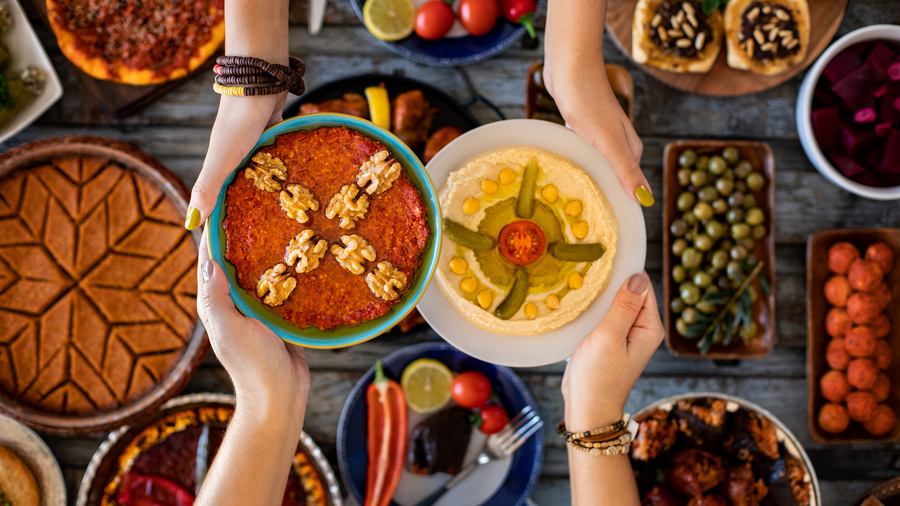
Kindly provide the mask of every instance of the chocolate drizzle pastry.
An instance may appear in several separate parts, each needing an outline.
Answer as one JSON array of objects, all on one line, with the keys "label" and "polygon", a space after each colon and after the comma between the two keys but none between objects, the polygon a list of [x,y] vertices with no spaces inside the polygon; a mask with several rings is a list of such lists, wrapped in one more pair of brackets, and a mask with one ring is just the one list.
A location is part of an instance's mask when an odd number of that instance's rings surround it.
[{"label": "chocolate drizzle pastry", "polygon": [[696,58],[705,46],[713,37],[712,29],[701,9],[700,1],[680,1],[662,0],[659,5],[655,14],[651,19],[649,35],[651,40],[665,52],[686,58]]},{"label": "chocolate drizzle pastry", "polygon": [[762,61],[778,58],[784,58],[800,51],[801,44],[797,22],[793,17],[791,10],[780,4],[755,1],[743,12],[739,39],[743,44],[748,55],[757,60]]}]

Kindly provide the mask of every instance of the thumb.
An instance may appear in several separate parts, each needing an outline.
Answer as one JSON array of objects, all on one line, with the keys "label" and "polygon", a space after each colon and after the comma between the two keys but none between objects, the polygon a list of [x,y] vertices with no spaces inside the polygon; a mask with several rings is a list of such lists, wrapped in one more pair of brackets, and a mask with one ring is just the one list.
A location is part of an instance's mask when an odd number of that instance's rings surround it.
[{"label": "thumb", "polygon": [[611,125],[600,126],[593,122],[588,123],[588,132],[581,132],[575,127],[576,132],[591,143],[609,162],[620,184],[628,194],[644,207],[650,207],[655,202],[649,184],[640,166],[640,161],[643,148],[642,143],[627,118],[622,114],[622,119],[610,118]]},{"label": "thumb", "polygon": [[643,306],[648,293],[649,279],[645,273],[638,273],[630,277],[627,281],[618,291],[608,312],[597,328],[598,333],[605,338],[625,341]]},{"label": "thumb", "polygon": [[209,257],[208,242],[208,231],[205,230],[202,236],[198,254],[198,312],[203,322],[211,341],[215,347],[220,336],[226,335],[228,329],[233,329],[242,324],[242,317],[235,307],[230,295],[230,288],[224,272],[218,264]]}]

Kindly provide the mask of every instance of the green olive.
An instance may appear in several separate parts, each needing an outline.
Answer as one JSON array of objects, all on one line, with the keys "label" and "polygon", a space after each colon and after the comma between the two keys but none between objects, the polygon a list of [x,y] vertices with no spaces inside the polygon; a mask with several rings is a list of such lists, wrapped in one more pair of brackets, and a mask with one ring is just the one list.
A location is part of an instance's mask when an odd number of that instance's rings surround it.
[{"label": "green olive", "polygon": [[746,247],[742,245],[737,245],[730,248],[729,253],[731,259],[738,261],[745,259],[748,253],[748,251]]},{"label": "green olive", "polygon": [[705,156],[700,156],[695,164],[696,168],[703,170],[707,170],[709,165],[709,157],[704,155]]},{"label": "green olive", "polygon": [[692,306],[698,302],[701,296],[700,289],[692,283],[686,282],[680,285],[679,290],[679,294],[684,303],[689,306]]},{"label": "green olive", "polygon": [[723,198],[719,198],[712,202],[713,211],[717,214],[722,214],[726,212],[728,208],[727,202]]},{"label": "green olive", "polygon": [[717,312],[718,308],[716,305],[711,303],[711,302],[700,300],[695,306],[696,309],[703,313],[707,314],[711,314]]},{"label": "green olive", "polygon": [[676,256],[680,256],[687,247],[687,242],[684,238],[679,238],[673,242],[671,247],[672,253]]},{"label": "green olive", "polygon": [[734,242],[732,240],[728,239],[724,239],[719,243],[720,248],[724,249],[728,249],[734,246]]},{"label": "green olive", "polygon": [[672,278],[675,282],[680,283],[684,281],[687,277],[687,273],[683,266],[677,265],[672,268]]},{"label": "green olive", "polygon": [[709,203],[704,202],[700,202],[693,207],[693,213],[697,219],[702,220],[707,220],[713,217],[713,210]]},{"label": "green olive", "polygon": [[706,234],[712,238],[716,240],[720,239],[726,234],[727,230],[726,226],[720,222],[714,220],[710,220],[706,225]]},{"label": "green olive", "polygon": [[702,253],[693,248],[689,247],[682,252],[681,259],[682,266],[686,269],[690,270],[694,269],[698,267],[702,261],[703,257]]},{"label": "green olive", "polygon": [[756,302],[759,296],[759,293],[755,285],[750,285],[747,287],[747,291],[751,299],[751,302]]},{"label": "green olive", "polygon": [[734,223],[731,227],[731,237],[737,240],[739,240],[750,236],[751,230],[749,226],[745,223]]},{"label": "green olive", "polygon": [[726,216],[726,221],[729,223],[737,223],[743,221],[745,213],[743,209],[739,208],[732,208],[727,211]]},{"label": "green olive", "polygon": [[745,194],[743,205],[744,208],[747,209],[755,207],[757,207],[757,201],[756,197],[752,194]]},{"label": "green olive", "polygon": [[688,241],[693,241],[694,237],[694,235],[693,230],[689,230],[689,231],[685,233],[684,238]]},{"label": "green olive", "polygon": [[679,318],[676,320],[675,327],[676,325],[676,330],[680,335],[684,335],[687,333],[687,329],[688,325],[683,318]]},{"label": "green olive", "polygon": [[687,324],[692,324],[696,323],[700,320],[701,314],[697,310],[691,307],[687,307],[684,311],[681,316]]},{"label": "green olive", "polygon": [[711,275],[707,272],[702,270],[698,270],[694,275],[692,279],[693,283],[699,287],[704,288],[709,287],[712,283],[713,279]]},{"label": "green olive", "polygon": [[749,161],[745,160],[740,160],[736,165],[734,169],[735,174],[738,178],[743,179],[747,177],[753,170],[753,165]]},{"label": "green olive", "polygon": [[740,337],[745,340],[749,340],[754,338],[758,333],[758,327],[757,323],[753,322],[749,322],[744,324],[741,328],[740,333]]},{"label": "green olive", "polygon": [[710,259],[710,263],[713,269],[717,271],[720,270],[726,266],[729,260],[729,254],[727,250],[721,249],[713,253]]},{"label": "green olive", "polygon": [[698,234],[698,236],[694,239],[695,243],[695,247],[699,250],[705,252],[711,250],[715,243],[715,242],[709,235],[705,234]]},{"label": "green olive", "polygon": [[690,183],[696,187],[700,187],[704,186],[707,182],[709,178],[709,173],[705,171],[700,170],[696,170],[691,172],[690,179]]},{"label": "green olive", "polygon": [[743,192],[747,192],[747,187],[744,181],[742,180],[739,180],[735,181],[735,191]]},{"label": "green olive", "polygon": [[709,161],[709,172],[716,175],[721,175],[728,169],[728,165],[726,161],[723,157],[717,155],[711,157]]},{"label": "green olive", "polygon": [[685,213],[681,216],[681,218],[688,226],[692,226],[697,223],[697,219],[695,215],[693,214],[693,210],[690,211]]},{"label": "green olive", "polygon": [[733,169],[727,169],[722,175],[721,177],[728,180],[733,181],[735,180],[735,175]]},{"label": "green olive", "polygon": [[681,299],[676,297],[671,300],[670,304],[670,308],[672,312],[677,313],[682,313],[686,307],[684,303]]},{"label": "green olive", "polygon": [[684,167],[693,165],[697,161],[697,156],[696,152],[692,149],[686,149],[682,151],[678,159],[678,164]]},{"label": "green olive", "polygon": [[679,211],[686,211],[692,208],[695,202],[696,198],[694,194],[686,191],[679,194],[677,198],[676,206]]},{"label": "green olive", "polygon": [[752,237],[757,240],[764,238],[767,234],[767,230],[765,226],[761,225],[758,225],[752,228]]},{"label": "green olive", "polygon": [[[735,190],[728,198],[728,203],[730,206],[739,207],[743,205],[744,199],[744,192],[738,191],[735,187]],[[739,182],[734,185],[737,187],[738,184],[742,184]]]},{"label": "green olive", "polygon": [[732,164],[736,164],[739,160],[739,153],[737,148],[732,146],[728,146],[723,149],[722,156],[728,163]]},{"label": "green olive", "polygon": [[741,239],[739,242],[739,246],[742,246],[747,249],[748,252],[753,250],[754,249],[756,245],[756,241],[750,237],[746,237],[748,238]]},{"label": "green olive", "polygon": [[735,281],[739,278],[743,279],[744,274],[740,264],[738,261],[730,261],[727,265],[726,270],[728,277],[732,282]]},{"label": "green olive", "polygon": [[670,225],[670,233],[676,237],[682,236],[686,233],[688,229],[688,225],[681,219],[674,219]]},{"label": "green olive", "polygon": [[754,226],[762,224],[765,220],[765,216],[762,210],[758,207],[754,207],[746,210],[745,220],[749,225]]},{"label": "green olive", "polygon": [[719,197],[718,193],[715,187],[711,185],[707,185],[699,189],[697,193],[697,196],[701,202],[711,202],[715,200]]},{"label": "green olive", "polygon": [[761,190],[765,184],[765,179],[763,175],[758,172],[753,171],[747,176],[745,180],[747,186],[751,191],[755,192]]},{"label": "green olive", "polygon": [[690,178],[692,171],[686,168],[683,168],[678,170],[676,174],[679,185],[685,187],[691,184]]},{"label": "green olive", "polygon": [[716,180],[715,187],[718,192],[722,195],[727,197],[733,192],[734,186],[734,182],[725,178],[720,178]]}]

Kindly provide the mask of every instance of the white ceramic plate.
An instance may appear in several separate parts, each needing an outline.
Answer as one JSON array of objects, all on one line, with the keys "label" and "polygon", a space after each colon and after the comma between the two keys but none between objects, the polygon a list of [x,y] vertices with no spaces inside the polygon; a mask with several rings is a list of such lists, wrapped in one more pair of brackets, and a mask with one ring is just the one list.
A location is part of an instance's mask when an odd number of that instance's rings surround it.
[{"label": "white ceramic plate", "polygon": [[554,331],[534,336],[512,336],[495,334],[477,327],[455,310],[440,291],[436,283],[431,283],[418,305],[418,309],[429,324],[446,340],[469,355],[488,362],[513,367],[536,367],[560,361],[570,356],[582,339],[597,326],[610,308],[613,297],[619,288],[630,276],[643,270],[646,256],[646,234],[644,218],[640,206],[621,187],[608,161],[594,148],[569,129],[547,121],[522,119],[496,122],[474,129],[460,137],[439,152],[425,168],[437,189],[446,182],[450,173],[462,167],[466,161],[484,152],[512,145],[528,145],[547,150],[566,157],[585,170],[602,189],[613,208],[619,225],[617,250],[609,286],[579,317]]},{"label": "white ceramic plate", "polygon": [[43,69],[47,77],[43,92],[33,102],[28,105],[9,123],[0,130],[0,144],[29,125],[39,117],[57,101],[63,94],[62,86],[53,66],[17,0],[4,0],[8,3],[12,20],[12,26],[4,36],[5,44],[11,56],[11,61],[7,68],[12,71],[20,71],[30,64]]},{"label": "white ceramic plate", "polygon": [[46,443],[32,430],[20,422],[4,415],[0,415],[0,445],[11,450],[24,461],[33,472],[38,483],[41,499],[41,506],[66,506],[66,489],[61,470],[58,463]]}]

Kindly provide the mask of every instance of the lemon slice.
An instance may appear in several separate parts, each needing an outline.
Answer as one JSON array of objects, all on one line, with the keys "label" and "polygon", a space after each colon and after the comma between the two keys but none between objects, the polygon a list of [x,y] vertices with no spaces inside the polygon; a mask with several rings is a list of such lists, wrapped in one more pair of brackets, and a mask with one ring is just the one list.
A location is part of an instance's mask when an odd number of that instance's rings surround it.
[{"label": "lemon slice", "polygon": [[365,88],[365,94],[368,102],[371,121],[380,127],[389,130],[391,126],[390,109],[390,104],[387,91],[384,87],[378,86],[374,86]]},{"label": "lemon slice", "polygon": [[410,35],[414,31],[416,6],[413,0],[367,0],[363,8],[363,16],[367,28],[377,38],[388,41],[394,41],[402,39]]},{"label": "lemon slice", "polygon": [[443,363],[432,359],[419,359],[410,364],[404,371],[401,380],[401,385],[404,391],[408,407],[417,413],[424,414],[436,411],[446,405],[450,399],[450,385],[453,379],[453,374]]}]

